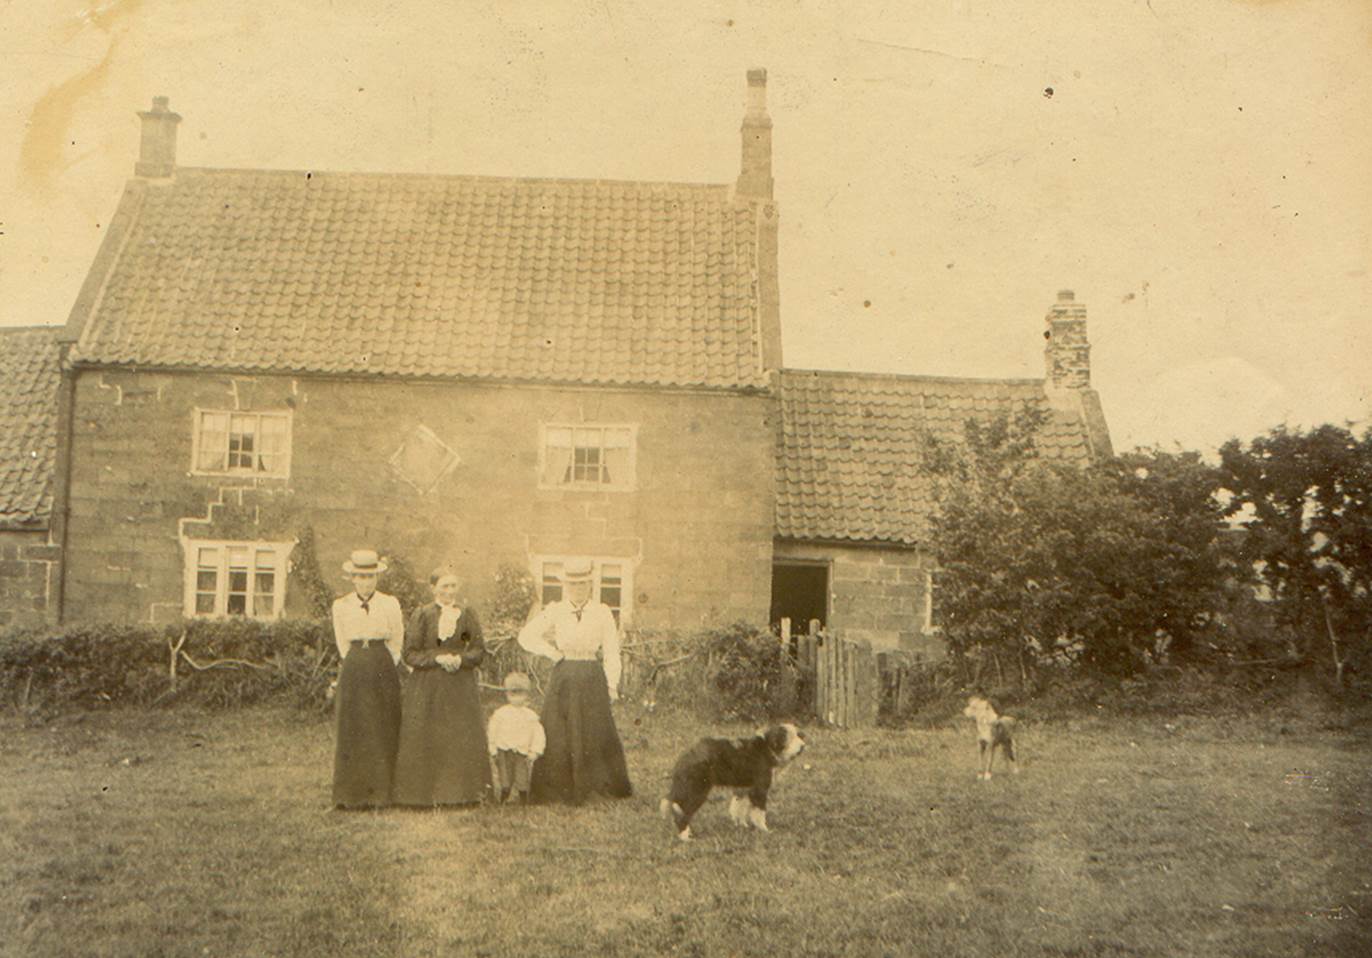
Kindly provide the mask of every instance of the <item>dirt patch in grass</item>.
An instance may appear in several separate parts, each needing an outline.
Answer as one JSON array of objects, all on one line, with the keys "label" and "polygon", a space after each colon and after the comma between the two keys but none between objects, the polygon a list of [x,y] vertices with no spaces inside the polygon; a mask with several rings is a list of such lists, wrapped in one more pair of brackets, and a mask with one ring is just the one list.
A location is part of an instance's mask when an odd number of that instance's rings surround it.
[{"label": "dirt patch in grass", "polygon": [[1026,726],[1022,733],[1023,774],[978,782],[969,728],[852,732],[812,730],[805,764],[785,771],[774,790],[769,836],[733,828],[719,799],[700,812],[696,843],[678,844],[655,811],[672,759],[705,728],[687,717],[625,706],[620,715],[636,797],[589,807],[340,814],[328,810],[330,726],[288,711],[259,709],[233,714],[130,712],[74,716],[40,728],[0,719],[0,948],[13,955],[851,955],[1362,955],[1372,928],[1372,879],[1363,863],[1372,847],[1368,739],[1356,728],[1235,731],[1201,720]]}]

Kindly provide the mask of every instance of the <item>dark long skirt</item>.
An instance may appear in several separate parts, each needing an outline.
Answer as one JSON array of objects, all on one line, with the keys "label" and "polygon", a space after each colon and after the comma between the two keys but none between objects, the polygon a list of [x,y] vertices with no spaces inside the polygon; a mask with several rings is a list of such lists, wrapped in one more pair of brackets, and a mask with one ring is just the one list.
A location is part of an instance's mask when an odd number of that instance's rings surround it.
[{"label": "dark long skirt", "polygon": [[404,682],[398,755],[392,797],[396,804],[418,806],[469,804],[482,801],[491,794],[491,769],[475,670],[464,669],[452,674],[441,668],[427,668],[414,671]]},{"label": "dark long skirt", "polygon": [[393,659],[384,644],[376,643],[364,647],[356,645],[350,648],[342,664],[335,696],[336,718],[336,744],[332,795],[334,805],[349,807],[381,806],[389,804],[401,716],[400,682]]},{"label": "dark long skirt", "polygon": [[530,801],[580,804],[592,796],[626,797],[632,794],[622,745],[614,723],[605,673],[600,662],[562,660],[554,666],[541,717],[546,736],[546,749],[533,768],[530,789]]}]

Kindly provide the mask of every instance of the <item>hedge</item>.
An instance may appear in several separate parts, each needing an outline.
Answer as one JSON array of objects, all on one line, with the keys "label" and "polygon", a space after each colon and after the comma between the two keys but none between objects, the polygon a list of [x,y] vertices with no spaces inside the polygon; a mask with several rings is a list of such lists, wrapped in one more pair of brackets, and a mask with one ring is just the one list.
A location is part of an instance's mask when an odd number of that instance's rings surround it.
[{"label": "hedge", "polygon": [[56,627],[26,627],[0,633],[0,703],[25,709],[94,708],[111,705],[152,705],[184,701],[214,707],[234,707],[284,695],[303,705],[322,707],[338,661],[330,624],[324,620],[292,619],[269,623],[240,619],[224,620],[189,620],[172,626],[78,623]]},{"label": "hedge", "polygon": [[[35,711],[186,703],[228,709],[275,698],[317,711],[329,707],[328,691],[339,664],[329,620],[287,619],[269,623],[243,619],[193,619],[166,626],[90,623],[13,629],[0,634],[0,706]],[[712,719],[759,720],[804,712],[796,693],[805,684],[770,631],[741,623],[696,633],[629,631],[622,641],[622,695],[647,709],[662,705],[690,708]],[[518,670],[530,674],[537,694],[545,688],[551,668],[546,659],[526,653],[517,642],[514,623],[495,623],[486,630],[488,657],[480,678],[488,688],[498,688],[507,672]]]}]

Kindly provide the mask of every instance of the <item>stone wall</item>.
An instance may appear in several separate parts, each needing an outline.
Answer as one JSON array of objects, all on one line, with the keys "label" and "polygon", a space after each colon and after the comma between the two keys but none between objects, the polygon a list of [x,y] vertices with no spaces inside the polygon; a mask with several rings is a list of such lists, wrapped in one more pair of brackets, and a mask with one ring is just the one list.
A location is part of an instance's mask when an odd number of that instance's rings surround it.
[{"label": "stone wall", "polygon": [[774,546],[775,560],[826,561],[829,565],[829,605],[828,628],[852,639],[866,640],[879,649],[901,649],[929,656],[943,656],[944,647],[936,632],[928,628],[929,574],[933,561],[919,550],[787,541],[778,541]]},{"label": "stone wall", "polygon": [[56,618],[55,595],[61,549],[50,542],[48,529],[37,530],[0,530],[0,628],[23,622],[51,622]]},{"label": "stone wall", "polygon": [[[67,617],[165,621],[183,614],[184,542],[192,538],[289,541],[307,527],[314,531],[322,572],[340,593],[346,586],[338,567],[353,547],[372,546],[403,555],[420,571],[445,558],[454,561],[468,582],[469,601],[484,602],[497,566],[505,561],[527,566],[531,555],[621,556],[633,570],[633,622],[646,627],[687,627],[739,618],[765,622],[770,594],[773,510],[772,397],[715,392],[420,383],[397,381],[81,370],[75,381],[70,489],[69,564],[65,601]],[[192,468],[192,432],[196,409],[290,412],[292,440],[289,478],[197,476]],[[539,489],[540,423],[627,423],[637,430],[637,482],[633,491]],[[426,431],[461,459],[431,490],[392,463],[399,450]],[[293,583],[287,594],[287,615],[305,611],[303,591]]]}]

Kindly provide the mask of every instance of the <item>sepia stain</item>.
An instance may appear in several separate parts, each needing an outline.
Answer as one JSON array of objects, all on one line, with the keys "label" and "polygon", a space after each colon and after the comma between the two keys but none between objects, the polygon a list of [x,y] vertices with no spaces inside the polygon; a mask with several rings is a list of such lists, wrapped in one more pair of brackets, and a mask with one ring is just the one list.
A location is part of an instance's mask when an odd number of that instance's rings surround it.
[{"label": "sepia stain", "polygon": [[69,43],[85,25],[93,25],[110,36],[109,46],[100,61],[85,71],[51,88],[39,98],[30,111],[26,131],[20,152],[20,170],[22,176],[40,188],[48,187],[54,174],[71,165],[64,160],[67,141],[67,129],[81,100],[97,91],[105,81],[121,36],[111,31],[124,20],[135,15],[143,4],[143,0],[114,0],[103,5],[95,4],[76,18],[77,22],[64,25],[57,33]]}]

